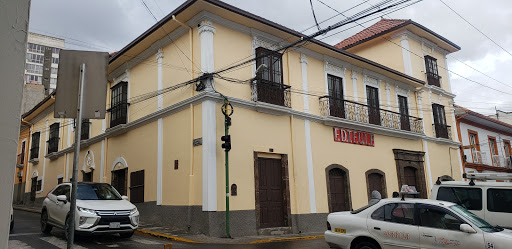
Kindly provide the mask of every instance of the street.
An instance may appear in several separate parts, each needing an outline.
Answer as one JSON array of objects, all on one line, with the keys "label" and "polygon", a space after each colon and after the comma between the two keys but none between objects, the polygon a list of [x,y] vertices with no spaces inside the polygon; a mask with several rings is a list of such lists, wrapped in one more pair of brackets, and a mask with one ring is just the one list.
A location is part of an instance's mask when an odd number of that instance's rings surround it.
[{"label": "street", "polygon": [[[198,248],[215,249],[219,248],[234,249],[247,248],[254,249],[258,248],[281,249],[324,249],[328,247],[323,239],[309,240],[303,240],[284,242],[279,242],[260,244],[246,244],[242,245],[224,244],[203,244],[178,242],[136,234],[128,239],[123,239],[116,235],[108,235],[89,237],[78,237],[75,243],[75,249],[102,248],[127,248],[131,249],[140,248],[163,248],[163,244],[172,244],[172,248]],[[39,215],[40,214],[16,210],[14,212],[14,219],[15,223],[14,228],[9,237],[9,249],[54,248],[66,248],[66,243],[63,231],[56,228],[53,229],[50,236],[44,234],[40,232]]]}]

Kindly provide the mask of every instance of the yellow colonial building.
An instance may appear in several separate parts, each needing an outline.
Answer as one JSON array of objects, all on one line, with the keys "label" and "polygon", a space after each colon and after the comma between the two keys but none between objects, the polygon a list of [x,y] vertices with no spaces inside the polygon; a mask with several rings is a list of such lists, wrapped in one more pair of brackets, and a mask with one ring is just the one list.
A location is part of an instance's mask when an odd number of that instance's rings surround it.
[{"label": "yellow colonial building", "polygon": [[[232,148],[229,154],[230,170],[229,181],[232,236],[270,233],[275,230],[297,232],[324,231],[328,212],[355,209],[367,204],[371,190],[379,190],[386,198],[403,184],[414,185],[426,198],[438,176],[461,178],[460,145],[451,138],[456,134],[451,92],[445,56],[461,48],[429,29],[409,20],[383,20],[335,46],[315,40],[279,53],[272,51],[298,40],[305,35],[216,0],[189,0],[109,58],[108,118],[83,123],[78,180],[110,183],[137,205],[143,223],[171,227],[177,232],[202,233],[214,236],[224,235],[225,197],[225,158],[220,137],[224,135],[224,116],[221,111],[225,96],[234,107],[230,131]],[[60,181],[69,181],[72,169],[74,120],[54,118],[53,106],[56,96],[52,95],[23,116],[23,131],[30,153],[25,170],[25,205],[37,205]],[[235,68],[229,67],[252,58],[257,60]]]}]

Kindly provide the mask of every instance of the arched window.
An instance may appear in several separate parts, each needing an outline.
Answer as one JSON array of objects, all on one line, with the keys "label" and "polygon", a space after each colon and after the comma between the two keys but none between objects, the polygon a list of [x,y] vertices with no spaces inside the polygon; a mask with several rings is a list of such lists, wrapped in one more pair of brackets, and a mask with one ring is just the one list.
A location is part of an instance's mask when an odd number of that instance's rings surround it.
[{"label": "arched window", "polygon": [[371,198],[371,192],[375,190],[376,190],[380,193],[382,198],[387,198],[387,193],[385,177],[385,173],[377,169],[371,169],[366,172],[367,186],[368,200],[372,199]]},{"label": "arched window", "polygon": [[341,166],[337,165],[333,165],[326,168],[327,181],[327,185],[329,205],[329,212],[349,211],[351,207],[350,198],[349,184],[348,171]]}]

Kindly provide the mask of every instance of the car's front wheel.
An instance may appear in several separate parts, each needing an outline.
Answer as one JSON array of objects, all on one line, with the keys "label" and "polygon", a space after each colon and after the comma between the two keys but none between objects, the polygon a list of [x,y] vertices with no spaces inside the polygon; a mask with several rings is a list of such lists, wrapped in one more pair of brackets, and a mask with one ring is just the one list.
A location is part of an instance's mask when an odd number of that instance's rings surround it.
[{"label": "car's front wheel", "polygon": [[69,231],[71,220],[69,216],[68,216],[65,221],[64,231],[65,239],[68,240],[69,236]]},{"label": "car's front wheel", "polygon": [[356,249],[379,249],[381,248],[373,243],[374,242],[368,241],[361,241],[353,248]]},{"label": "car's front wheel", "polygon": [[135,231],[130,231],[132,232],[120,233],[120,237],[125,238],[129,238],[133,236],[134,232]]},{"label": "car's front wheel", "polygon": [[42,214],[41,215],[41,222],[40,220],[41,226],[41,231],[46,234],[49,234],[53,228],[52,225],[48,224],[48,215],[46,210],[43,210]]}]

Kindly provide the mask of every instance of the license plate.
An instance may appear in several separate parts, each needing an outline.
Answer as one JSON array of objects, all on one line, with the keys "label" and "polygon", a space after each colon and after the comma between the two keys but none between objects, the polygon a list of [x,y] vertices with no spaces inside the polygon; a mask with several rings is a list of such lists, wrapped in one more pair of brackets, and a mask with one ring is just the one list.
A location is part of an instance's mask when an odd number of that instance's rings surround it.
[{"label": "license plate", "polygon": [[346,229],[336,228],[335,227],[334,232],[339,233],[346,233]]},{"label": "license plate", "polygon": [[109,227],[110,228],[120,228],[120,222],[110,222]]}]

